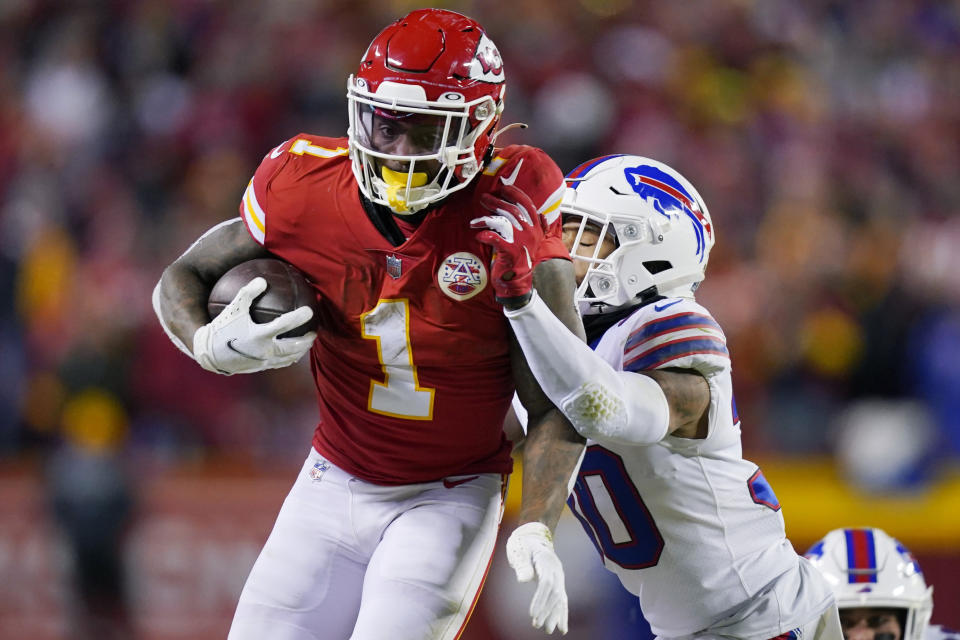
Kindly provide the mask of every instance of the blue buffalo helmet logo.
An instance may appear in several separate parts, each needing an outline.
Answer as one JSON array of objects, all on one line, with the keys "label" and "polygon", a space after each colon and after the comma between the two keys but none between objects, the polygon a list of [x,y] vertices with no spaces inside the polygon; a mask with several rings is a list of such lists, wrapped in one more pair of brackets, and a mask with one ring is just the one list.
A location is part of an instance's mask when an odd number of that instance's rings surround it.
[{"label": "blue buffalo helmet logo", "polygon": [[697,239],[697,254],[701,262],[705,259],[706,237],[712,237],[712,227],[703,215],[694,197],[671,175],[659,168],[647,164],[624,169],[625,178],[632,189],[642,198],[652,203],[656,211],[668,218],[671,211],[682,211],[692,225]]}]

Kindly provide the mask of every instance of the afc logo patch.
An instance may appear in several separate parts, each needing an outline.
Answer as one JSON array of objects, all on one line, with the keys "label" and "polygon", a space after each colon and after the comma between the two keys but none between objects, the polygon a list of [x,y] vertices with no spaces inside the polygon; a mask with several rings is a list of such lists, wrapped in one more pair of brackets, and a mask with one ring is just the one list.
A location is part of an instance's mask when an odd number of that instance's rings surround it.
[{"label": "afc logo patch", "polygon": [[437,274],[438,285],[445,295],[457,301],[463,301],[471,298],[478,294],[486,287],[488,278],[486,268],[479,258],[468,252],[456,252],[446,257],[441,264]]}]

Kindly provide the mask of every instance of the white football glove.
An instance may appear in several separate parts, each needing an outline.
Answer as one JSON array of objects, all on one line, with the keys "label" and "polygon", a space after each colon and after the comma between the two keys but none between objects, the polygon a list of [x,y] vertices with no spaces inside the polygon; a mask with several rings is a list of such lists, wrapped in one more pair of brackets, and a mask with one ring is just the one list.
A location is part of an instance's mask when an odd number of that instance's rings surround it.
[{"label": "white football glove", "polygon": [[193,356],[204,369],[221,374],[249,373],[288,366],[297,362],[309,351],[316,336],[316,332],[310,332],[298,337],[278,338],[278,335],[300,326],[313,316],[312,308],[303,306],[279,316],[268,323],[259,324],[254,322],[249,312],[252,301],[267,289],[265,278],[257,277],[240,289],[232,301],[212,321],[195,332],[193,340]]},{"label": "white football glove", "polygon": [[551,635],[555,628],[565,635],[568,630],[568,603],[566,594],[562,564],[554,549],[551,532],[547,526],[538,522],[529,522],[515,529],[507,540],[506,547],[507,561],[516,573],[519,582],[528,582],[536,576],[537,586],[529,610],[533,626],[540,629]]}]

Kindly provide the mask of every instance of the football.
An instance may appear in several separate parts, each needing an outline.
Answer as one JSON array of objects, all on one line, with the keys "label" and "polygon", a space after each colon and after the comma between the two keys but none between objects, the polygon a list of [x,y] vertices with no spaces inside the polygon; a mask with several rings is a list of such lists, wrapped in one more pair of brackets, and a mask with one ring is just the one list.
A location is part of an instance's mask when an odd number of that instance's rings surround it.
[{"label": "football", "polygon": [[250,313],[255,323],[266,323],[283,314],[305,305],[311,307],[314,312],[313,318],[308,322],[279,336],[284,337],[299,336],[317,328],[320,309],[318,292],[314,289],[302,272],[282,260],[270,258],[252,260],[236,265],[224,274],[216,283],[209,294],[207,308],[211,318],[216,317],[233,299],[240,289],[256,277],[263,277],[267,283],[267,289],[251,303]]}]

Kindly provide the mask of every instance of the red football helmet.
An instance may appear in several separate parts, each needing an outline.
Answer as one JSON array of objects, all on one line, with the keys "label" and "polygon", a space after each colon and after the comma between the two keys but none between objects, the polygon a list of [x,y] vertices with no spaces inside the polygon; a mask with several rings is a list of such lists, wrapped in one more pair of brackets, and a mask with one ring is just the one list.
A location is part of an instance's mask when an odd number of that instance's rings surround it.
[{"label": "red football helmet", "polygon": [[502,112],[505,87],[503,67],[499,52],[478,23],[458,13],[434,8],[414,11],[390,25],[372,41],[362,59],[358,73],[348,78],[349,144],[353,170],[364,196],[401,214],[413,213],[466,186],[481,170],[492,143],[492,136]]}]

